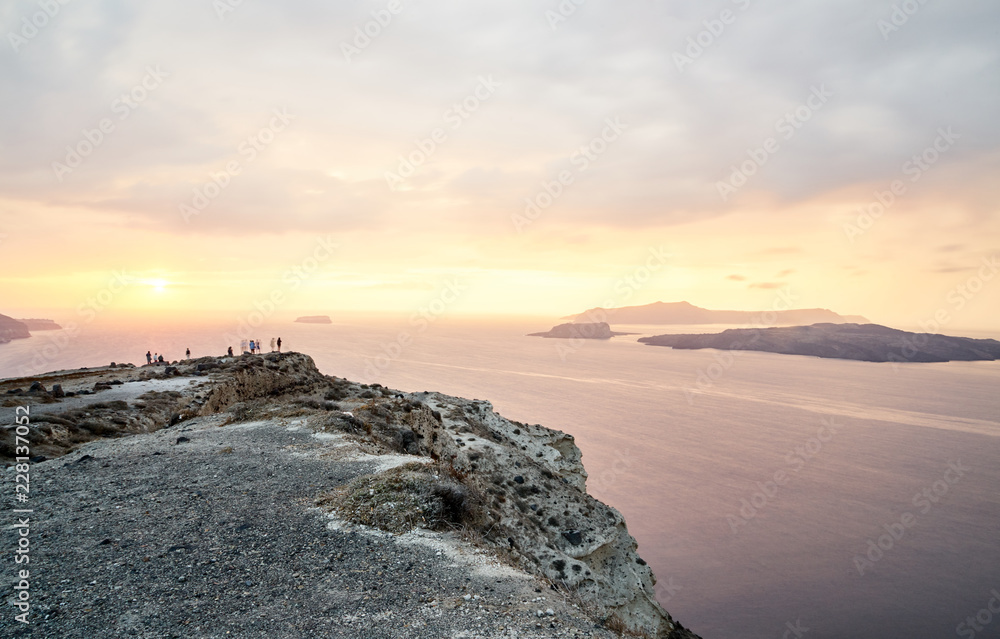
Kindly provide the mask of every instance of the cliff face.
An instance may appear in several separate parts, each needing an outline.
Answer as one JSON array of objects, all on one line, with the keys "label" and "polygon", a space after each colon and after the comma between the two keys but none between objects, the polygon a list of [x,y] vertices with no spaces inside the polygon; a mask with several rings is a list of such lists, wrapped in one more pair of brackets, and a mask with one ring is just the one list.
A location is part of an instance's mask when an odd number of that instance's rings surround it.
[{"label": "cliff face", "polygon": [[[629,628],[646,632],[655,637],[687,637],[655,599],[653,588],[656,580],[647,564],[637,554],[637,545],[620,513],[586,493],[586,471],[581,461],[581,454],[571,435],[539,426],[512,422],[495,413],[488,402],[468,400],[426,392],[415,397],[433,410],[432,414],[420,413],[410,423],[422,450],[435,459],[445,460],[463,476],[465,483],[482,496],[489,526],[484,537],[501,548],[509,548],[519,564],[577,592],[583,601],[601,611],[602,616],[614,615]],[[434,412],[441,414],[440,420],[433,417]]]},{"label": "cliff face", "polygon": [[4,315],[0,315],[0,343],[5,343],[14,339],[18,339],[31,337],[28,327],[23,323],[8,316]]},{"label": "cliff face", "polygon": [[[0,381],[0,392],[7,398],[0,409],[0,423],[13,424],[13,406],[31,403],[33,455],[57,456],[96,439],[175,428],[209,419],[215,427],[249,422],[282,431],[289,417],[320,436],[344,439],[344,448],[382,456],[405,466],[366,478],[362,491],[338,487],[319,502],[350,519],[349,501],[366,517],[381,507],[398,515],[406,502],[414,505],[412,523],[432,520],[423,496],[434,498],[434,522],[465,528],[516,567],[547,579],[558,588],[575,593],[597,621],[609,628],[628,629],[647,637],[682,639],[695,636],[675,623],[654,598],[655,577],[641,557],[620,513],[585,493],[587,474],[571,434],[511,421],[497,414],[488,402],[447,396],[437,393],[401,393],[377,385],[365,386],[319,373],[310,357],[291,353],[231,358],[204,358],[171,366],[115,367],[70,371],[29,378]],[[397,492],[390,503],[381,503],[374,487],[392,483]],[[0,445],[0,457],[14,454],[12,431],[8,428]]]}]

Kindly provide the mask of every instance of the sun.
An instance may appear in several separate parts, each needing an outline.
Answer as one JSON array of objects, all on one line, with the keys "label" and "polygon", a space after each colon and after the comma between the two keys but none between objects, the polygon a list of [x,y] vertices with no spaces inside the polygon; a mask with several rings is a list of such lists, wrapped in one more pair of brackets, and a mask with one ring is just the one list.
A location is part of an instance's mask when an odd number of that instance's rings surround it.
[{"label": "sun", "polygon": [[153,288],[154,292],[163,292],[170,283],[170,282],[164,279],[160,278],[154,279],[149,279],[144,282]]}]

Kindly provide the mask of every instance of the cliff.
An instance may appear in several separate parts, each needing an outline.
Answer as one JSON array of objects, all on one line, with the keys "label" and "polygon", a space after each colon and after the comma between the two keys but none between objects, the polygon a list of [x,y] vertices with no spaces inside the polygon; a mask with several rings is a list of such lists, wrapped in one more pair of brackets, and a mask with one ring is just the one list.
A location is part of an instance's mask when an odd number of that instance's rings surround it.
[{"label": "cliff", "polygon": [[0,315],[0,344],[8,342],[14,339],[19,339],[32,337],[28,328],[24,323],[14,319],[5,315]]},{"label": "cliff", "polygon": [[[620,324],[761,324],[763,313],[759,312],[727,310],[711,310],[695,306],[685,301],[673,303],[657,302],[648,305],[613,308],[608,309],[599,307],[591,309],[580,314],[564,317],[577,322],[590,322],[600,320]],[[786,325],[809,324],[822,322],[841,323],[849,319],[827,309],[794,309],[782,311],[773,311],[775,318],[768,317],[771,324]],[[857,315],[850,318],[867,321]]]},{"label": "cliff", "polygon": [[[479,635],[565,636],[572,629],[607,638],[628,630],[647,637],[678,639],[696,637],[673,620],[653,598],[654,575],[639,555],[621,513],[589,496],[580,452],[570,434],[504,419],[488,403],[430,392],[406,393],[322,375],[308,356],[294,353],[192,360],[175,366],[112,366],[0,381],[0,423],[5,425],[0,457],[13,458],[14,408],[30,405],[32,462],[50,479],[38,507],[49,526],[43,577],[55,592],[61,578],[88,584],[94,574],[126,586],[115,601],[145,601],[163,613],[154,619],[137,610],[129,628],[154,634],[167,622],[233,627],[236,632],[324,632],[347,637],[369,637],[374,631],[429,638],[469,631]],[[67,608],[45,621],[51,636],[96,633],[124,618],[117,604],[104,608],[84,592],[58,597],[95,610],[86,616]],[[441,553],[481,557],[470,564],[439,565]],[[431,543],[446,544],[435,556],[403,545]],[[485,578],[476,564],[491,564]],[[322,564],[301,566],[303,556]],[[246,608],[250,592],[257,609]],[[297,614],[287,615],[290,597]]]},{"label": "cliff", "polygon": [[644,338],[638,341],[655,346],[666,346],[677,349],[694,349],[711,348],[723,350],[750,350],[776,353],[877,362],[931,362],[991,360],[1000,359],[1000,341],[989,339],[977,339],[922,333],[913,333],[873,324],[838,324],[821,323],[810,326],[780,327],[761,329],[731,329],[715,334],[694,334],[662,335]]}]

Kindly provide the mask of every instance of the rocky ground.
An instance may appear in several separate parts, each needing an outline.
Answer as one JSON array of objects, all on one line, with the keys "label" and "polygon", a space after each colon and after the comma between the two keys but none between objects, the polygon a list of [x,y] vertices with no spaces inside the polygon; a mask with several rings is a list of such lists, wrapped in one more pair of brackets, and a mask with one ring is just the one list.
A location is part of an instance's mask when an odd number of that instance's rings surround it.
[{"label": "rocky ground", "polygon": [[[17,406],[30,406],[31,478],[30,513],[30,625],[16,622],[14,554],[3,552],[4,613],[0,618],[2,636],[73,637],[615,637],[619,636],[694,637],[670,619],[652,597],[653,577],[638,555],[619,513],[586,495],[578,450],[567,434],[502,419],[488,404],[430,393],[407,394],[321,375],[307,356],[287,354],[234,358],[206,358],[168,367],[103,367],[0,382],[1,455],[9,459],[16,453],[13,431]],[[4,482],[13,497],[16,467],[9,465]],[[17,531],[4,542],[16,545]]]}]

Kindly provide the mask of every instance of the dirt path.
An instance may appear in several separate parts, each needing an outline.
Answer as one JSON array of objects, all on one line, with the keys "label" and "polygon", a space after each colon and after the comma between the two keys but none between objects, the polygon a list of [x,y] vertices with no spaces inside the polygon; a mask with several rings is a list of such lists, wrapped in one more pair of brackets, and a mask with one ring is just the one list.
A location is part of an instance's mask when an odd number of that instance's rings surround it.
[{"label": "dirt path", "polygon": [[[7,604],[0,619],[0,635],[7,637],[266,638],[320,637],[413,638],[611,637],[536,579],[491,562],[448,536],[430,533],[400,537],[339,525],[312,505],[319,493],[374,470],[376,463],[344,460],[344,442],[334,437],[319,438],[292,423],[277,421],[219,426],[219,418],[206,416],[154,433],[88,443],[74,453],[32,466],[30,590],[32,606],[29,626],[15,621],[16,608]],[[4,597],[10,602],[15,570],[11,553],[3,552]],[[13,486],[13,468],[7,468],[4,485]],[[14,535],[7,531],[4,546],[9,548]]]}]

